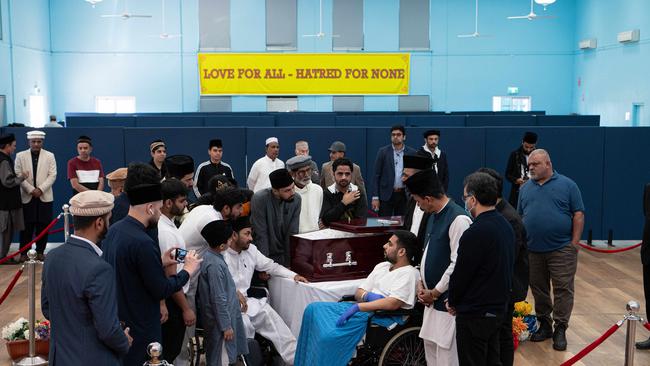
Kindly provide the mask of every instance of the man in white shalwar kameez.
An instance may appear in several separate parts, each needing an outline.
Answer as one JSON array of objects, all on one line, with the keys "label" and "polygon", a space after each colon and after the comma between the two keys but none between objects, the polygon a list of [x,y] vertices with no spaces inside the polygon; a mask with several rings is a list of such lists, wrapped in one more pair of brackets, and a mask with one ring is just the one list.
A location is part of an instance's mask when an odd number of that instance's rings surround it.
[{"label": "man in white shalwar kameez", "polygon": [[295,186],[294,190],[301,198],[301,208],[299,220],[299,233],[304,233],[319,230],[319,218],[323,200],[323,191],[321,187],[311,181],[312,167],[313,162],[310,156],[300,155],[290,158],[286,163],[287,167],[294,181]]},{"label": "man in white shalwar kameez", "polygon": [[279,140],[275,137],[268,137],[265,142],[265,150],[266,154],[255,162],[251,168],[247,180],[247,187],[254,192],[271,187],[271,183],[269,178],[269,174],[277,169],[284,168],[285,166],[284,162],[278,158],[279,154]]},{"label": "man in white shalwar kameez", "polygon": [[286,364],[293,365],[297,341],[291,331],[280,316],[268,303],[268,298],[249,298],[247,294],[254,271],[266,272],[270,275],[293,279],[297,282],[308,282],[305,278],[275,262],[262,254],[252,242],[252,230],[248,216],[235,219],[232,224],[235,235],[229,240],[229,247],[224,253],[224,258],[235,283],[242,308],[244,325],[247,338],[253,338],[256,332],[271,341]]},{"label": "man in white shalwar kameez", "polygon": [[418,301],[425,305],[421,330],[419,335],[424,341],[427,366],[455,366],[459,364],[456,343],[456,332],[455,317],[449,314],[445,307],[450,276],[454,270],[460,238],[465,230],[471,225],[471,220],[466,214],[464,209],[446,196],[444,189],[436,174],[435,170],[429,169],[418,172],[407,179],[405,183],[418,205],[428,214],[424,253],[421,262],[420,271],[422,281],[418,287]]}]

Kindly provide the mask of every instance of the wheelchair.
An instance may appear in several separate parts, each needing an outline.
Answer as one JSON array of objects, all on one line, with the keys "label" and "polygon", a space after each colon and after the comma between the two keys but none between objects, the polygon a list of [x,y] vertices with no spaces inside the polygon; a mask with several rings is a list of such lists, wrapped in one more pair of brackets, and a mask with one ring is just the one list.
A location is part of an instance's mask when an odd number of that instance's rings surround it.
[{"label": "wheelchair", "polygon": [[[263,365],[268,366],[283,365],[282,359],[277,352],[271,341],[255,333],[255,339],[248,339],[249,354],[243,357],[240,356],[240,363],[246,366],[259,366]],[[188,345],[189,351],[189,364],[193,366],[205,365],[205,333],[199,321],[200,317],[199,314],[200,310],[197,305],[197,322],[194,337],[190,338]],[[248,297],[260,298],[265,297],[269,298],[269,293],[267,287],[251,286],[247,293]]]},{"label": "wheelchair", "polygon": [[[426,360],[423,340],[419,336],[422,323],[423,311],[422,304],[417,303],[413,309],[403,309],[392,311],[377,311],[369,317],[365,337],[357,347],[355,355],[349,364],[356,366],[368,366],[372,365],[385,366],[395,365],[406,366],[426,366]],[[372,317],[381,315],[392,316],[402,316],[406,317],[405,323],[389,329],[372,323]],[[354,301],[354,296],[346,296],[340,301]]]}]

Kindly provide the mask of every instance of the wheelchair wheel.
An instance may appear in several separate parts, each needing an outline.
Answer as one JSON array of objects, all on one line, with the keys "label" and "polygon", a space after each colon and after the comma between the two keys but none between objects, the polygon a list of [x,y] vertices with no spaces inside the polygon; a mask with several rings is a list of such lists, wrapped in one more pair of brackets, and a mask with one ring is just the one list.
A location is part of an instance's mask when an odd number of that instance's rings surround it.
[{"label": "wheelchair wheel", "polygon": [[398,365],[413,366],[426,366],[426,361],[423,340],[419,337],[420,327],[411,327],[402,330],[389,340],[383,350],[379,359],[378,366]]}]

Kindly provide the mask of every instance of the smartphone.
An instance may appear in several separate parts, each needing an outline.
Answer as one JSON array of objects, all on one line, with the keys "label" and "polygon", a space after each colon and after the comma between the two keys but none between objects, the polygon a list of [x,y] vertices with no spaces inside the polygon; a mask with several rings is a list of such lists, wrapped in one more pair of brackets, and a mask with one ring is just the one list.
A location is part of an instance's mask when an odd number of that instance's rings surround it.
[{"label": "smartphone", "polygon": [[178,262],[181,263],[183,263],[188,252],[187,250],[179,248],[178,247],[175,251],[174,259]]}]

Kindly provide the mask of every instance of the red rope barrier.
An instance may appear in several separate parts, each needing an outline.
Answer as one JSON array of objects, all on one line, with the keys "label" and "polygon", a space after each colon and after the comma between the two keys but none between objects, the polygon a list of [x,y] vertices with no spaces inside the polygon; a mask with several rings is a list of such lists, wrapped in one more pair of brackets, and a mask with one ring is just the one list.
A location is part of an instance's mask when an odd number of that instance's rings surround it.
[{"label": "red rope barrier", "polygon": [[645,328],[650,331],[650,324],[646,321],[644,322],[642,322],[642,323],[644,327]]},{"label": "red rope barrier", "polygon": [[[55,229],[47,233],[49,234],[47,235],[51,235],[64,231],[65,228],[63,227],[61,228]],[[73,229],[74,228],[72,224],[70,224],[69,227],[71,229]]]},{"label": "red rope barrier", "polygon": [[5,301],[9,294],[13,289],[19,278],[23,272],[24,268],[25,267],[21,267],[16,273],[12,280],[0,299],[0,305]]},{"label": "red rope barrier", "polygon": [[623,248],[611,249],[603,249],[590,246],[579,242],[578,244],[583,248],[588,249],[586,250],[602,253],[615,253],[622,252],[634,249],[642,245],[642,243],[638,243],[628,247]]},{"label": "red rope barrier", "polygon": [[625,322],[619,322],[611,326],[606,332],[593,342],[583,349],[577,354],[568,360],[561,364],[561,366],[569,366],[574,364],[585,356],[598,346],[603,342],[617,330]]},{"label": "red rope barrier", "polygon": [[0,259],[0,264],[1,264],[18,255],[23,251],[28,248],[32,246],[32,245],[43,237],[56,223],[60,218],[60,214],[35,238],[16,252],[7,256],[7,257]]}]

